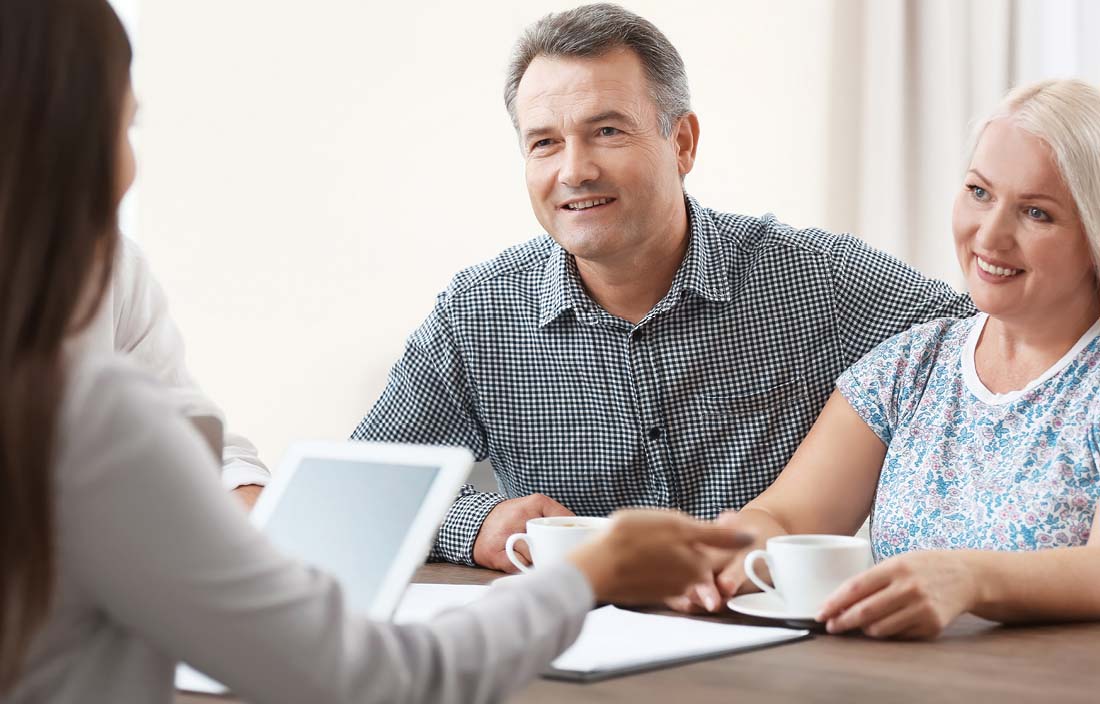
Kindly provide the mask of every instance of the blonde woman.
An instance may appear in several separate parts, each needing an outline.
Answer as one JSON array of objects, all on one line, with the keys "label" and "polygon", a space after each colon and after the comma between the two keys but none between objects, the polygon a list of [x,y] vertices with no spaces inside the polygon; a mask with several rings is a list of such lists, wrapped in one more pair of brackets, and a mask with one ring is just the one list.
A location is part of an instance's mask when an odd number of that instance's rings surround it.
[{"label": "blonde woman", "polygon": [[[988,119],[977,125],[971,159],[954,204],[953,223],[955,251],[979,315],[968,319],[944,319],[920,325],[883,343],[842,375],[820,418],[775,484],[739,512],[724,515],[724,523],[757,532],[759,545],[774,535],[802,533],[854,533],[869,513],[874,567],[839,587],[818,615],[831,633],[857,629],[876,637],[933,637],[964,611],[1003,622],[1100,618],[1100,397],[1100,298],[1097,273],[1100,260],[1100,91],[1080,81],[1048,81],[1016,89]],[[695,602],[713,601],[747,587],[739,558],[717,575],[718,595],[709,584],[689,592]]]}]

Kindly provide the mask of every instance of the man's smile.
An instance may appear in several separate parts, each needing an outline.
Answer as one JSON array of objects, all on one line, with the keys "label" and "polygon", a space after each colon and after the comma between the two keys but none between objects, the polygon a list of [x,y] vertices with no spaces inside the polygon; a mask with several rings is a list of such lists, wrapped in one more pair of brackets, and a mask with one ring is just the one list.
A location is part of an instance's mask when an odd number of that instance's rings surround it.
[{"label": "man's smile", "polygon": [[615,202],[617,199],[610,197],[596,197],[598,198],[581,199],[570,201],[563,204],[560,208],[567,211],[578,212],[602,208]]}]

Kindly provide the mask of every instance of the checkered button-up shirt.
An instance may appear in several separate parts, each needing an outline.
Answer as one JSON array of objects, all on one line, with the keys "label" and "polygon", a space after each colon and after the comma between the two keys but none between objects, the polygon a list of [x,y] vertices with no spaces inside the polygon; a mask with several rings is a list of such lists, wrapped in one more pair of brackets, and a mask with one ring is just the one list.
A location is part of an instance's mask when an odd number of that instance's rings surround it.
[{"label": "checkered button-up shirt", "polygon": [[501,500],[543,492],[578,514],[600,516],[626,506],[674,507],[708,519],[725,509],[741,507],[768,487],[785,465],[823,407],[840,373],[883,340],[917,323],[944,316],[968,316],[975,312],[969,298],[850,236],[790,228],[769,216],[761,218],[713,212],[688,197],[690,239],[687,254],[666,296],[636,326],[603,310],[584,291],[574,260],[548,236],[538,237],[457,275],[420,328],[412,334],[380,400],[353,433],[353,439],[461,445],[492,464],[501,492],[483,493],[466,486],[443,522],[432,557],[472,565],[473,544],[484,518]]}]

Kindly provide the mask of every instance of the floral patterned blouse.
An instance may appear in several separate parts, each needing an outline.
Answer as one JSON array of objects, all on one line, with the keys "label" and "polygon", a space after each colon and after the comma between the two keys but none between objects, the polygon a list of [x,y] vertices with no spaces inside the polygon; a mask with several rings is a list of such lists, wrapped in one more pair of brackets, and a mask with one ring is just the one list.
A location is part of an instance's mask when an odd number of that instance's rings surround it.
[{"label": "floral patterned blouse", "polygon": [[871,514],[871,543],[876,562],[913,549],[952,549],[1029,550],[1086,544],[1100,494],[1100,321],[1093,325],[1061,360],[1021,390],[998,395],[985,388],[974,369],[974,350],[988,316],[980,314],[968,319],[943,319],[920,325],[887,340],[846,371],[836,383],[842,395],[888,447]]}]

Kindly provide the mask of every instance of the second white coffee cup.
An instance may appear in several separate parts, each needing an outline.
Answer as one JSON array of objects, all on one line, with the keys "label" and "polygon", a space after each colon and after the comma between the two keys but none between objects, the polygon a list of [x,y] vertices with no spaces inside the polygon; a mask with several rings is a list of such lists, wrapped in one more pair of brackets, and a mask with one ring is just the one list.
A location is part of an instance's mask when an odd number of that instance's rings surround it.
[{"label": "second white coffee cup", "polygon": [[[766,543],[766,550],[754,550],[745,556],[744,569],[747,577],[761,590],[775,594],[783,601],[785,609],[792,617],[811,619],[815,617],[833,591],[849,578],[867,569],[871,563],[869,542],[863,538],[839,535],[790,535],[771,538]],[[756,573],[754,567],[758,559],[763,559],[768,566],[774,587],[763,581]]]},{"label": "second white coffee cup", "polygon": [[[526,524],[526,532],[510,535],[506,542],[505,551],[510,561],[522,572],[529,572],[534,567],[546,567],[560,562],[575,548],[600,534],[608,528],[611,522],[610,518],[592,517],[560,516],[539,518],[528,520]],[[527,566],[515,551],[515,544],[522,540],[527,544],[532,560],[532,566]]]}]

